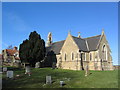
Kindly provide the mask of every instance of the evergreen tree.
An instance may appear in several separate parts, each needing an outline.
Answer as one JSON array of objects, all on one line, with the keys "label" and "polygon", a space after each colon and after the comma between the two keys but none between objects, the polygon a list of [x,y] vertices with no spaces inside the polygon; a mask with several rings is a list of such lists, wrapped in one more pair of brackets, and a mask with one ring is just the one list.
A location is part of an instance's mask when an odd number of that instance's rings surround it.
[{"label": "evergreen tree", "polygon": [[27,63],[26,62],[30,64],[30,65],[34,67],[36,62],[43,60],[43,59],[45,55],[45,43],[43,39],[41,39],[40,35],[35,31],[33,32],[31,32],[29,36],[29,37],[28,41],[26,38],[25,42],[24,40],[22,44],[20,44],[20,47],[19,52],[20,58],[23,63]]}]

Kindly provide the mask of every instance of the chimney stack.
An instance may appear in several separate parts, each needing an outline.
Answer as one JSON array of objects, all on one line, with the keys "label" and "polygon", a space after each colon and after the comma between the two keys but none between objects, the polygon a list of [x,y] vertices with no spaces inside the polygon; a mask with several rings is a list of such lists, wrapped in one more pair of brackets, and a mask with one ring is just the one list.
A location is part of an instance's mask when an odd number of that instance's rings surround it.
[{"label": "chimney stack", "polygon": [[17,50],[17,49],[16,45],[13,49],[13,50]]}]

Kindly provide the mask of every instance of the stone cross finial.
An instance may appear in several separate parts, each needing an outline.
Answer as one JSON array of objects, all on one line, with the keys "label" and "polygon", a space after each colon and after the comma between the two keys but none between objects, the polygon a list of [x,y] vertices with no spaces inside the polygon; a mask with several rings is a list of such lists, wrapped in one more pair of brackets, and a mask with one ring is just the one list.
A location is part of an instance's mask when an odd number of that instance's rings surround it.
[{"label": "stone cross finial", "polygon": [[71,34],[71,30],[70,31],[69,29],[68,34]]},{"label": "stone cross finial", "polygon": [[78,38],[80,38],[80,32],[78,32]]},{"label": "stone cross finial", "polygon": [[104,28],[103,27],[102,32],[104,32]]},{"label": "stone cross finial", "polygon": [[104,27],[102,30],[102,36],[104,33]]}]

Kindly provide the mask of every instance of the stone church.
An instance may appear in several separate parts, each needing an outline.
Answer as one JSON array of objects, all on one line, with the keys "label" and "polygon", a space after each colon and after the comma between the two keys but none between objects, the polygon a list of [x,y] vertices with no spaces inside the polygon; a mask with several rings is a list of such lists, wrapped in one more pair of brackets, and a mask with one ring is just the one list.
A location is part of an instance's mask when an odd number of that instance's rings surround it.
[{"label": "stone church", "polygon": [[[46,46],[46,52],[49,53],[51,51],[53,51],[56,58],[53,59],[56,59],[56,67],[59,68],[65,69],[78,70],[84,70],[87,65],[89,68],[89,70],[113,70],[113,68],[111,52],[108,42],[105,34],[103,29],[101,35],[94,36],[86,38],[82,38],[80,35],[80,34],[76,37],[71,35],[71,34],[69,31],[67,38],[65,40],[52,43],[52,33],[50,33],[48,34],[48,38]],[[51,60],[50,58],[49,60]]]}]

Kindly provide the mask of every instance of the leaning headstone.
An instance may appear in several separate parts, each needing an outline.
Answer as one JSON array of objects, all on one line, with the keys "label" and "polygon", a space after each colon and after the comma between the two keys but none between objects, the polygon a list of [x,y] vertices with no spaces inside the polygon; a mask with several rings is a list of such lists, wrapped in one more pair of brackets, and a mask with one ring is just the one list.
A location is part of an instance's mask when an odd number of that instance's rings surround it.
[{"label": "leaning headstone", "polygon": [[13,78],[13,71],[7,71],[7,77],[9,78]]},{"label": "leaning headstone", "polygon": [[89,72],[88,64],[87,66],[86,64],[85,75],[86,76],[88,76]]},{"label": "leaning headstone", "polygon": [[39,68],[40,66],[40,62],[36,62],[35,67],[35,68]]},{"label": "leaning headstone", "polygon": [[46,76],[46,84],[51,84],[52,80],[51,82],[51,76]]},{"label": "leaning headstone", "polygon": [[7,67],[3,67],[3,72],[7,72]]}]

